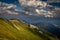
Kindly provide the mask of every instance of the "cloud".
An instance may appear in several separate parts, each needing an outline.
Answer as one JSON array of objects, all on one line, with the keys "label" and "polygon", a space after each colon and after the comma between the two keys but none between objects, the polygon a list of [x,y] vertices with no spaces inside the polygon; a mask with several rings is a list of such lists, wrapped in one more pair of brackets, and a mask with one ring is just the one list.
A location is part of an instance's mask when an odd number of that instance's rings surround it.
[{"label": "cloud", "polygon": [[7,9],[15,8],[16,6],[17,5],[11,4],[0,2],[0,8]]},{"label": "cloud", "polygon": [[7,9],[15,8],[16,6],[17,5],[12,5],[12,4],[8,6],[7,5]]},{"label": "cloud", "polygon": [[[51,5],[48,5],[48,7],[47,8],[48,10],[44,9],[44,8],[39,8],[39,9],[38,8],[30,7],[27,8],[29,11],[26,12],[25,10],[21,11],[22,12],[25,11],[26,13],[24,13],[31,16],[31,15],[34,15],[34,16],[37,15],[37,16],[42,16],[42,17],[60,17],[59,15],[60,15],[60,12],[59,11],[60,11],[60,9],[59,8],[55,8],[56,11],[52,12],[53,10],[49,9],[49,7],[52,7]],[[16,15],[19,14],[20,11],[18,9],[15,9],[16,5],[13,4],[2,3],[2,2],[0,2],[0,13],[8,13],[8,14],[15,14]],[[42,5],[43,6],[44,2],[40,2],[40,4],[38,3],[38,4],[36,4],[36,5]],[[35,4],[32,3],[31,5],[35,6]],[[26,4],[26,8],[28,4]],[[24,1],[24,0],[21,0],[21,1]],[[26,3],[29,3],[30,1]],[[35,1],[33,1],[34,3]],[[33,9],[35,9],[33,10]],[[59,10],[57,11],[57,10]],[[25,1],[26,1],[26,0]],[[38,1],[37,1],[38,2]],[[43,3],[43,4],[42,3]],[[23,5],[24,6],[24,5]],[[17,11],[17,12],[16,12]]]},{"label": "cloud", "polygon": [[14,10],[16,6],[17,5],[11,4],[0,2],[0,14],[4,14],[2,13],[6,14],[4,13],[11,14],[19,14]]},{"label": "cloud", "polygon": [[31,6],[35,7],[39,6],[46,7],[47,5],[47,3],[45,2],[40,1],[36,0],[38,1],[34,0],[27,0],[29,1],[25,0],[19,0],[19,1],[22,6]]}]

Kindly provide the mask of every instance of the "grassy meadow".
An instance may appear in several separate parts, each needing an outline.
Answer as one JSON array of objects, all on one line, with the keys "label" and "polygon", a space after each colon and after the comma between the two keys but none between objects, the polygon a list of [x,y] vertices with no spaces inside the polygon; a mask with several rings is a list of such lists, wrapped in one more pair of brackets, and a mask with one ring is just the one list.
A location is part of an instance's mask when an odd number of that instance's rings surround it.
[{"label": "grassy meadow", "polygon": [[[20,21],[13,19],[15,20],[8,20],[0,18],[0,40],[57,40],[55,36],[54,35],[52,36],[49,34],[45,33],[45,31],[40,29],[38,30],[40,31],[33,29],[29,28],[28,25],[27,25],[24,23]],[[41,33],[42,32],[44,33]]]}]

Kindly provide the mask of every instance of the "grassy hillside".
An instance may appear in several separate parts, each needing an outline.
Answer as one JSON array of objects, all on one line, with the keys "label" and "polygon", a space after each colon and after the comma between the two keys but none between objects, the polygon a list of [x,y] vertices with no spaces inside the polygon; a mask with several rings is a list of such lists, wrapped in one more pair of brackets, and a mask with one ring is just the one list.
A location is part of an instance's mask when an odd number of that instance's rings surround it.
[{"label": "grassy hillside", "polygon": [[[15,20],[9,20],[11,21],[5,20],[0,18],[0,40],[56,40],[56,38],[54,37],[52,37],[46,34],[42,34],[38,32],[38,31],[34,29],[30,29],[27,25],[19,21]],[[34,30],[34,31],[33,32],[33,30]],[[45,37],[44,38],[44,36],[45,36]],[[50,39],[47,39],[48,38]]]}]

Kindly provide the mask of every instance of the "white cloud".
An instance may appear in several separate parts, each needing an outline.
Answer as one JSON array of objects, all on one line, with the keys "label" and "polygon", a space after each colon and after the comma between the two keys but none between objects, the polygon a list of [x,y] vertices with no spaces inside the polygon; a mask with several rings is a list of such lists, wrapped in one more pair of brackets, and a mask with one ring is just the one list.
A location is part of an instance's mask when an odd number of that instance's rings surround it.
[{"label": "white cloud", "polygon": [[0,8],[4,9],[8,9],[15,8],[17,6],[13,4],[11,4],[0,2]]},{"label": "white cloud", "polygon": [[11,5],[7,6],[7,9],[15,8],[17,6],[15,5]]},{"label": "white cloud", "polygon": [[48,3],[44,2],[37,0],[38,1],[34,0],[27,0],[29,1],[25,0],[19,0],[20,4],[23,6],[31,6],[35,7],[39,6],[46,7],[48,5],[46,4]]},{"label": "white cloud", "polygon": [[1,14],[5,13],[10,14],[20,14],[18,13],[14,10],[16,6],[17,5],[11,4],[0,2],[0,12]]}]

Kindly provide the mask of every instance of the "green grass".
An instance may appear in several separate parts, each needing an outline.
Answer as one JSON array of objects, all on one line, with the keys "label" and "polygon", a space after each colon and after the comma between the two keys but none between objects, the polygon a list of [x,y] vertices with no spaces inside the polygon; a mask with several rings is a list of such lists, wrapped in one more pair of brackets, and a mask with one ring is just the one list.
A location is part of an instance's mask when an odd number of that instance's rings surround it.
[{"label": "green grass", "polygon": [[[14,20],[8,20],[10,21],[6,20],[0,18],[0,40],[49,40],[45,38],[50,38],[50,40],[56,40],[56,38],[54,37],[52,37],[46,34],[47,33],[43,34],[40,34],[40,33],[36,31],[32,31],[35,29],[31,29],[25,24],[20,21]],[[46,37],[44,38],[45,37],[40,37],[42,36],[41,35]],[[42,31],[42,30],[41,29],[41,31]]]},{"label": "green grass", "polygon": [[[8,22],[6,22],[6,20],[3,19],[0,19],[0,40],[4,40],[5,39],[5,40],[43,40],[38,36],[34,34],[31,32],[26,28],[26,25],[24,25],[23,23],[20,23],[17,21],[16,20],[12,21],[12,23],[14,26],[12,26]],[[14,27],[17,26],[18,28]],[[15,22],[17,22],[15,23]],[[14,23],[13,22],[14,22]],[[19,29],[18,29],[19,28]]]}]

